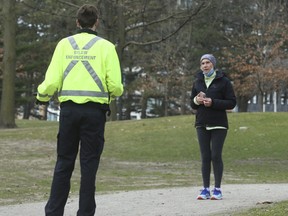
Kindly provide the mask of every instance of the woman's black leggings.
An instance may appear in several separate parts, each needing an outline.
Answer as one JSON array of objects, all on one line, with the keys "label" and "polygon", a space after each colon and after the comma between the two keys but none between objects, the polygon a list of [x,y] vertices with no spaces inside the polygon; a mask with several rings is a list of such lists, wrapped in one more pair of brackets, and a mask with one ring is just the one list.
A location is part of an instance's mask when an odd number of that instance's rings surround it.
[{"label": "woman's black leggings", "polygon": [[223,172],[222,150],[227,133],[227,129],[217,129],[207,130],[203,127],[204,128],[197,128],[198,141],[200,146],[201,155],[202,163],[202,170],[203,186],[206,188],[210,187],[210,185],[211,162],[212,162],[215,182],[215,187],[219,188],[221,187],[221,183]]}]

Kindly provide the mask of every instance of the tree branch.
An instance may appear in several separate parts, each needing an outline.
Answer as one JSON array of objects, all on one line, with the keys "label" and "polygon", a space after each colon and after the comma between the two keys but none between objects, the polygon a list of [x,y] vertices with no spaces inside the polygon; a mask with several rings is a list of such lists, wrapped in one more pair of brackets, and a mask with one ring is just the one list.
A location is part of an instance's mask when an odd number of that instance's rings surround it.
[{"label": "tree branch", "polygon": [[80,6],[72,3],[70,2],[59,0],[57,1],[59,2],[63,4],[64,4],[77,8],[81,7]]},{"label": "tree branch", "polygon": [[[207,8],[209,5],[209,4],[205,6],[205,2],[202,2],[196,10],[189,16],[188,17],[177,29],[164,37],[157,39],[145,42],[130,41],[125,44],[123,48],[128,47],[126,46],[132,45],[143,46],[150,45],[162,42],[168,39],[180,31],[185,25],[191,21],[193,17],[194,17],[200,12]],[[160,20],[155,21],[142,26],[138,26],[138,27],[142,27],[165,21],[177,15],[173,14],[172,15]],[[136,26],[135,27],[136,29]]]},{"label": "tree branch", "polygon": [[164,18],[157,20],[147,23],[145,23],[126,28],[126,32],[127,32],[138,29],[139,28],[141,28],[153,25],[159,23],[166,21],[170,19],[178,16],[179,15],[184,13],[185,12],[180,12],[176,14],[172,14]]}]

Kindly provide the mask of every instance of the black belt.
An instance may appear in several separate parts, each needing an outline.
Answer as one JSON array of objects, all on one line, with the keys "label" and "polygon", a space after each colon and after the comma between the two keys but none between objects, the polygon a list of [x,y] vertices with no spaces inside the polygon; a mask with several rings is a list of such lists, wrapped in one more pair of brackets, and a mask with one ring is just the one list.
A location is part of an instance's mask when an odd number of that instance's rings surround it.
[{"label": "black belt", "polygon": [[61,102],[60,106],[61,108],[68,107],[77,107],[81,106],[82,107],[93,108],[103,110],[107,112],[109,116],[111,112],[109,105],[107,104],[103,104],[95,102],[88,102],[81,104],[76,103],[70,100],[67,101],[63,102]]}]

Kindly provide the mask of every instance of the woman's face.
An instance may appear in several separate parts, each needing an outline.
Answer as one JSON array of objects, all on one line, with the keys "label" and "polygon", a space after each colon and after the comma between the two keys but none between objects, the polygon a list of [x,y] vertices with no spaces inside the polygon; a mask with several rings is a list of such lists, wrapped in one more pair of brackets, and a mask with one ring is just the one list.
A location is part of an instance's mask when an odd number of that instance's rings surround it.
[{"label": "woman's face", "polygon": [[208,59],[203,59],[201,62],[200,68],[204,73],[208,73],[213,67],[212,61],[211,63]]}]

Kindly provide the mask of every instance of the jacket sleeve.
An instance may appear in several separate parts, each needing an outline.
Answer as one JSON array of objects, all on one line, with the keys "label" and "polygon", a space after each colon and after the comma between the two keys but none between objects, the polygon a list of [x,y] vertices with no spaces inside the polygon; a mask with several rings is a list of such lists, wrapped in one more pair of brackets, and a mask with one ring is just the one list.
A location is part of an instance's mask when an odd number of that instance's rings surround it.
[{"label": "jacket sleeve", "polygon": [[112,100],[116,98],[115,97],[121,96],[123,92],[123,86],[122,81],[121,70],[119,61],[117,53],[115,49],[115,46],[111,44],[105,61],[106,67],[106,83],[107,87],[110,97]]},{"label": "jacket sleeve", "polygon": [[234,92],[233,87],[230,81],[231,80],[226,79],[226,83],[224,92],[224,96],[223,99],[213,99],[212,102],[212,109],[225,110],[233,109],[236,105],[236,97]]},{"label": "jacket sleeve", "polygon": [[197,95],[198,94],[196,89],[195,86],[196,85],[194,81],[194,83],[191,91],[190,101],[190,105],[192,109],[197,109],[199,108],[199,104],[196,103],[195,98]]},{"label": "jacket sleeve", "polygon": [[52,57],[52,59],[46,72],[44,81],[38,86],[36,98],[40,101],[46,102],[50,100],[51,98],[61,85],[61,70],[62,64],[60,60],[61,58],[61,47],[60,42],[56,47],[56,48]]}]

